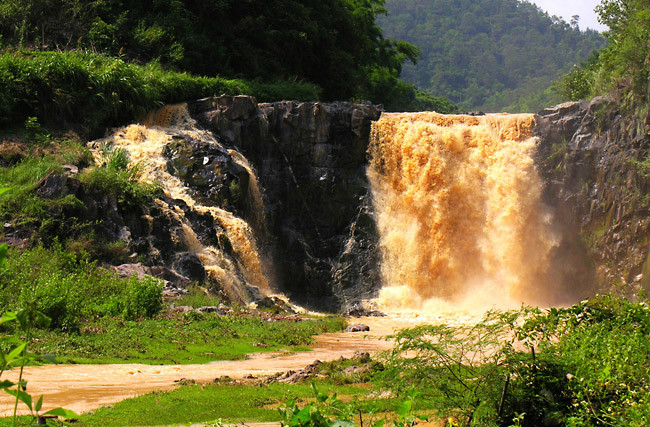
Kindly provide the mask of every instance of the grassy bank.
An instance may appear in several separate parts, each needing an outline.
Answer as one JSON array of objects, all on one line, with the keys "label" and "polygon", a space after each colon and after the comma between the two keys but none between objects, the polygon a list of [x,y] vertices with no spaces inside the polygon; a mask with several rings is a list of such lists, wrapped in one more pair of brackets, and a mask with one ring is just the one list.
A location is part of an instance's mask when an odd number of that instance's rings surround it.
[{"label": "grassy bank", "polygon": [[[644,304],[607,295],[563,309],[541,310],[530,308],[504,313],[489,313],[481,323],[465,326],[427,325],[399,332],[393,352],[373,360],[364,357],[321,364],[311,370],[302,383],[291,385],[255,381],[183,386],[171,392],[155,393],[129,400],[82,415],[78,425],[160,425],[178,423],[260,421],[284,421],[289,427],[330,425],[333,420],[350,427],[360,424],[360,414],[366,426],[385,418],[387,425],[406,426],[427,418],[423,413],[447,426],[625,426],[640,427],[650,424],[650,309]],[[309,385],[314,380],[323,393],[315,397]],[[278,412],[277,407],[288,406],[289,412]]]},{"label": "grassy bank", "polygon": [[313,100],[318,98],[320,90],[317,86],[296,81],[280,81],[271,83],[216,77],[205,77],[165,70],[155,63],[142,66],[104,55],[78,51],[56,52],[28,51],[6,51],[0,54],[0,85],[3,89],[0,93],[0,126],[6,127],[21,124],[30,116],[36,116],[44,123],[73,126],[78,125],[88,133],[97,133],[107,126],[127,123],[162,105],[200,98],[213,95],[228,94],[232,95],[245,94],[255,96],[260,102],[286,99]]},{"label": "grassy bank", "polygon": [[58,363],[130,363],[159,364],[195,364],[221,360],[235,360],[244,358],[250,353],[276,351],[282,349],[293,351],[304,351],[313,340],[312,336],[326,332],[340,331],[344,324],[341,318],[309,319],[300,322],[288,321],[267,322],[258,315],[241,311],[231,316],[220,316],[208,313],[203,314],[195,313],[172,315],[137,321],[130,321],[119,318],[108,318],[85,321],[77,333],[66,333],[59,331],[38,331],[34,336],[35,342],[29,346],[32,351],[43,354],[56,354]]},{"label": "grassy bank", "polygon": [[[162,301],[160,281],[152,278],[120,278],[113,272],[99,266],[86,255],[79,255],[58,243],[49,248],[41,246],[21,251],[10,249],[6,260],[0,271],[0,305],[4,311],[17,310],[34,305],[35,309],[47,315],[52,321],[48,329],[31,331],[29,350],[41,354],[55,354],[61,363],[141,363],[156,364],[201,363],[217,360],[230,360],[244,358],[247,353],[272,351],[280,349],[303,350],[312,342],[312,336],[320,333],[341,330],[345,322],[339,318],[306,319],[302,321],[266,321],[257,313],[240,309],[227,316],[199,312],[173,313]],[[217,301],[208,298],[197,289],[195,293],[185,297],[176,304],[187,304]],[[0,329],[0,334],[16,332],[4,324]]]}]

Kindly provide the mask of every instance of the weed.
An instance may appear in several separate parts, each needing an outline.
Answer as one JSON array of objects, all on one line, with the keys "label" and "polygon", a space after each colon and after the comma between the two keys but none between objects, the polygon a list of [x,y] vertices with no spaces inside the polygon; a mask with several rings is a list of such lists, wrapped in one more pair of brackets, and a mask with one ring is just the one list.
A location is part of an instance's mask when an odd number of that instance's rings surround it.
[{"label": "weed", "polygon": [[[0,337],[0,379],[5,370],[18,367],[20,373],[16,383],[6,380],[0,381],[0,389],[10,395],[16,397],[13,411],[12,424],[15,427],[18,421],[17,413],[18,403],[22,402],[28,407],[33,421],[38,418],[43,402],[43,395],[35,403],[31,395],[27,393],[27,383],[23,378],[24,367],[28,362],[37,358],[38,356],[27,351],[27,343],[16,336],[9,335]],[[0,325],[11,323],[18,323],[18,329],[26,335],[29,341],[32,329],[36,327],[47,328],[52,320],[36,309],[36,304],[32,302],[25,309],[15,312],[4,312],[0,318]],[[55,408],[42,415],[62,416],[68,418],[76,417],[76,413],[62,408]],[[7,245],[0,245],[0,265],[4,263],[8,251]]]},{"label": "weed", "polygon": [[175,301],[176,305],[180,306],[184,305],[196,308],[204,306],[217,306],[221,303],[221,299],[219,296],[215,296],[211,294],[205,289],[195,284],[189,287],[189,293],[181,297]]}]

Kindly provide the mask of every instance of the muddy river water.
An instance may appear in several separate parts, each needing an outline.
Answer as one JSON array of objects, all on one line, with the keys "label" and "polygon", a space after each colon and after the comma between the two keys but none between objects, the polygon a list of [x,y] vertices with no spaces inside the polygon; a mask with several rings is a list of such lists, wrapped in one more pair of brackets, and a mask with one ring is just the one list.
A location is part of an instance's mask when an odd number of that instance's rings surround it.
[{"label": "muddy river water", "polygon": [[[249,375],[258,377],[286,371],[301,369],[315,360],[330,361],[342,357],[350,358],[358,351],[374,353],[391,348],[392,343],[385,338],[396,330],[426,322],[440,322],[444,319],[425,319],[417,315],[389,316],[385,317],[350,319],[349,323],[362,323],[370,326],[370,332],[344,333],[326,333],[316,337],[311,351],[294,353],[280,352],[251,354],[246,360],[222,361],[197,365],[154,365],[128,364],[90,365],[51,365],[25,368],[24,378],[28,381],[28,392],[35,396],[44,395],[44,410],[60,406],[81,413],[128,398],[159,390],[171,390],[177,386],[175,382],[184,378],[206,383],[222,376],[229,376],[237,380]],[[10,415],[13,410],[13,402],[8,396],[0,395],[0,416]],[[14,371],[5,374],[2,379],[16,380],[18,373]]]}]

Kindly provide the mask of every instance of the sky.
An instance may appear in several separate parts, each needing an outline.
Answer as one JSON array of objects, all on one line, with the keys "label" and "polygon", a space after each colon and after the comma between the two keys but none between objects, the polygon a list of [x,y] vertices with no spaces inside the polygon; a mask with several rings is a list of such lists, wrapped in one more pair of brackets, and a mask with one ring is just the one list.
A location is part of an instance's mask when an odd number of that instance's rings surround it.
[{"label": "sky", "polygon": [[587,28],[603,31],[608,28],[598,23],[596,14],[593,10],[596,5],[600,4],[600,0],[528,0],[542,9],[552,15],[559,16],[569,23],[573,15],[580,15],[579,23],[580,29],[584,30]]}]

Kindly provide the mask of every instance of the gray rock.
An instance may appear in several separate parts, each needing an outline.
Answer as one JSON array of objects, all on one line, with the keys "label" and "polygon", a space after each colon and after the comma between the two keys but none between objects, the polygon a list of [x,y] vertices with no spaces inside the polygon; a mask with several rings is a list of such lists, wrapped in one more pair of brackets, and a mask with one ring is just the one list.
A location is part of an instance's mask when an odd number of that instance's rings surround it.
[{"label": "gray rock", "polygon": [[370,331],[370,327],[368,325],[362,324],[354,324],[348,326],[345,331],[348,332],[363,332]]},{"label": "gray rock", "polygon": [[551,261],[556,267],[555,276],[548,282],[557,283],[557,293],[569,293],[573,301],[586,297],[623,278],[630,286],[631,293],[638,290],[634,278],[641,274],[649,256],[645,237],[650,233],[650,220],[646,196],[650,187],[634,165],[646,159],[650,144],[647,127],[642,117],[636,118],[620,112],[616,104],[606,97],[597,97],[590,101],[570,102],[546,109],[536,115],[536,136],[540,139],[536,162],[546,186],[544,194],[545,200],[555,211],[556,228],[563,232],[563,238]]},{"label": "gray rock", "polygon": [[221,316],[227,315],[225,314],[227,313],[219,308],[220,307],[214,306],[204,306],[196,308],[196,311],[202,313],[215,313]]},{"label": "gray rock", "polygon": [[[213,132],[221,142],[242,152],[256,169],[268,207],[266,214],[269,232],[259,236],[273,254],[277,282],[303,303],[310,303],[321,308],[340,309],[342,305],[366,297],[373,296],[379,282],[377,234],[371,212],[366,173],[366,156],[371,122],[379,118],[382,108],[370,104],[303,102],[287,101],[257,104],[252,98],[223,96],[201,100],[188,104],[191,115],[202,125]],[[252,214],[244,208],[244,217],[253,218]]]}]

